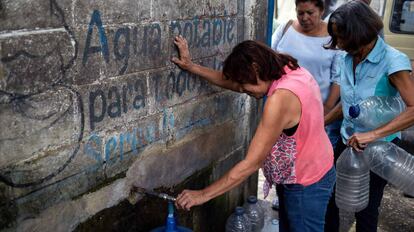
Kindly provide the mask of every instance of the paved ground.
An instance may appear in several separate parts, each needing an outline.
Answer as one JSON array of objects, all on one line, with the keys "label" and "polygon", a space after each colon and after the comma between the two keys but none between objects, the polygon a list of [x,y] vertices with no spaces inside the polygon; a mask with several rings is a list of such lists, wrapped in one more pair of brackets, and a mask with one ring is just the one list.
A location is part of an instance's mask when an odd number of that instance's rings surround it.
[{"label": "paved ground", "polygon": [[[403,196],[401,192],[392,187],[388,185],[385,189],[385,191],[381,207],[380,217],[379,221],[378,232],[414,232],[414,198],[408,198]],[[262,186],[264,181],[264,177],[260,169],[259,174],[258,199],[263,200],[262,204],[264,204],[267,213],[265,218],[268,222],[272,218],[277,218],[277,212],[271,212],[274,211],[270,209],[271,203],[275,196],[275,191],[271,192],[268,197],[264,201],[263,196]],[[351,232],[355,232],[354,225],[349,231]]]},{"label": "paved ground", "polygon": [[408,198],[403,196],[401,192],[392,187],[388,186],[387,185],[384,195],[382,203],[380,217],[380,221],[379,225],[380,231],[387,232],[407,231],[414,232],[414,198]]}]

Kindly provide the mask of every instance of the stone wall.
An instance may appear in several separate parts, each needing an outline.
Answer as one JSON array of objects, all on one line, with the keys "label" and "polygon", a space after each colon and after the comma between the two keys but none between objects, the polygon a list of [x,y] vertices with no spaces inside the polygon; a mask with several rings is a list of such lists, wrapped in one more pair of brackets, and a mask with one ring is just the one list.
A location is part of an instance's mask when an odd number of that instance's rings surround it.
[{"label": "stone wall", "polygon": [[[191,53],[196,62],[217,69],[222,68],[222,61],[234,45],[245,39],[265,39],[267,1],[243,0],[176,0],[114,1],[46,0],[42,1],[0,0],[0,231],[99,231],[119,231],[145,231],[163,223],[166,204],[141,196],[130,195],[131,185],[177,194],[184,188],[202,188],[225,173],[232,165],[243,157],[260,113],[260,103],[245,95],[236,94],[210,85],[198,77],[181,70],[169,61],[178,54],[172,42],[175,35],[182,34],[188,39]],[[232,209],[250,194],[255,193],[257,180],[253,177],[239,187],[201,207],[182,215],[180,222],[196,231],[220,231],[226,218]],[[135,205],[128,203],[127,198],[134,201]],[[149,219],[140,221],[137,217]],[[209,216],[212,211],[216,217]]]}]

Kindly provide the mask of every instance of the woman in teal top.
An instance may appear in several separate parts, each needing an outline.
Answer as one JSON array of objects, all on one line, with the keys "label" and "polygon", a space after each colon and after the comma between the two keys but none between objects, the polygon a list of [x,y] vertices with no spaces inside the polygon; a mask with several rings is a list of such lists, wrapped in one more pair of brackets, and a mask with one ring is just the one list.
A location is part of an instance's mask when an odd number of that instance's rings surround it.
[{"label": "woman in teal top", "polygon": [[[332,38],[328,48],[334,49],[338,48],[346,51],[340,81],[341,103],[325,116],[325,123],[327,124],[334,119],[343,117],[343,123],[341,127],[341,134],[344,145],[352,146],[356,151],[361,151],[371,142],[377,140],[391,140],[396,137],[395,133],[409,127],[414,124],[414,81],[410,74],[412,68],[407,56],[386,44],[377,34],[384,28],[381,18],[367,5],[361,1],[351,1],[341,6],[331,15],[328,25],[328,31]],[[399,94],[407,105],[406,110],[385,125],[373,130],[369,130],[361,126],[354,125],[349,114],[349,108],[370,96],[394,96]],[[371,172],[370,181],[370,199],[367,208],[356,214],[356,231],[377,231],[379,208],[386,183],[382,178]]]}]

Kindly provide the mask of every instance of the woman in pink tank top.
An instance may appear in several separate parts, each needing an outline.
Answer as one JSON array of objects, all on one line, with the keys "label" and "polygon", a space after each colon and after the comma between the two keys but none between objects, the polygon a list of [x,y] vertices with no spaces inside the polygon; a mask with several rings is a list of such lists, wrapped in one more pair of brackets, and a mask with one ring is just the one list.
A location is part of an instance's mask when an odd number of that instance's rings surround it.
[{"label": "woman in pink tank top", "polygon": [[253,41],[245,41],[237,45],[226,59],[222,71],[215,70],[195,64],[191,60],[186,39],[178,35],[174,41],[179,51],[180,57],[171,60],[183,69],[200,76],[213,84],[238,92],[245,93],[258,99],[267,95],[263,113],[245,158],[219,179],[203,190],[185,190],[177,196],[176,207],[188,210],[193,206],[202,204],[228,191],[239,184],[262,167],[266,178],[264,189],[266,195],[273,184],[277,184],[280,203],[280,231],[323,231],[326,208],[335,180],[335,171],[333,167],[333,152],[331,144],[324,128],[322,101],[318,85],[309,72],[298,66],[296,59],[288,55],[277,53],[262,43]]}]

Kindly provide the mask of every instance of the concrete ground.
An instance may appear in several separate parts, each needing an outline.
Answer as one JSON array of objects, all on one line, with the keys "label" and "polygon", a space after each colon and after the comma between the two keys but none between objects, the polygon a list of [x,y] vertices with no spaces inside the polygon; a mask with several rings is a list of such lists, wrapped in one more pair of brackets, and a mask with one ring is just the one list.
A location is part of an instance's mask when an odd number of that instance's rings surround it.
[{"label": "concrete ground", "polygon": [[[381,207],[378,229],[378,232],[414,232],[414,198],[404,197],[400,191],[389,185],[387,185],[385,189]],[[277,212],[272,210],[271,209],[271,203],[275,196],[275,191],[270,192],[268,197],[265,199],[263,199],[263,193],[262,188],[264,180],[265,180],[262,174],[262,170],[259,171],[258,192],[258,199],[263,200],[262,204],[264,205],[266,214],[265,219],[267,223],[273,218],[277,218]],[[355,232],[355,224],[350,228],[349,232]]]}]

